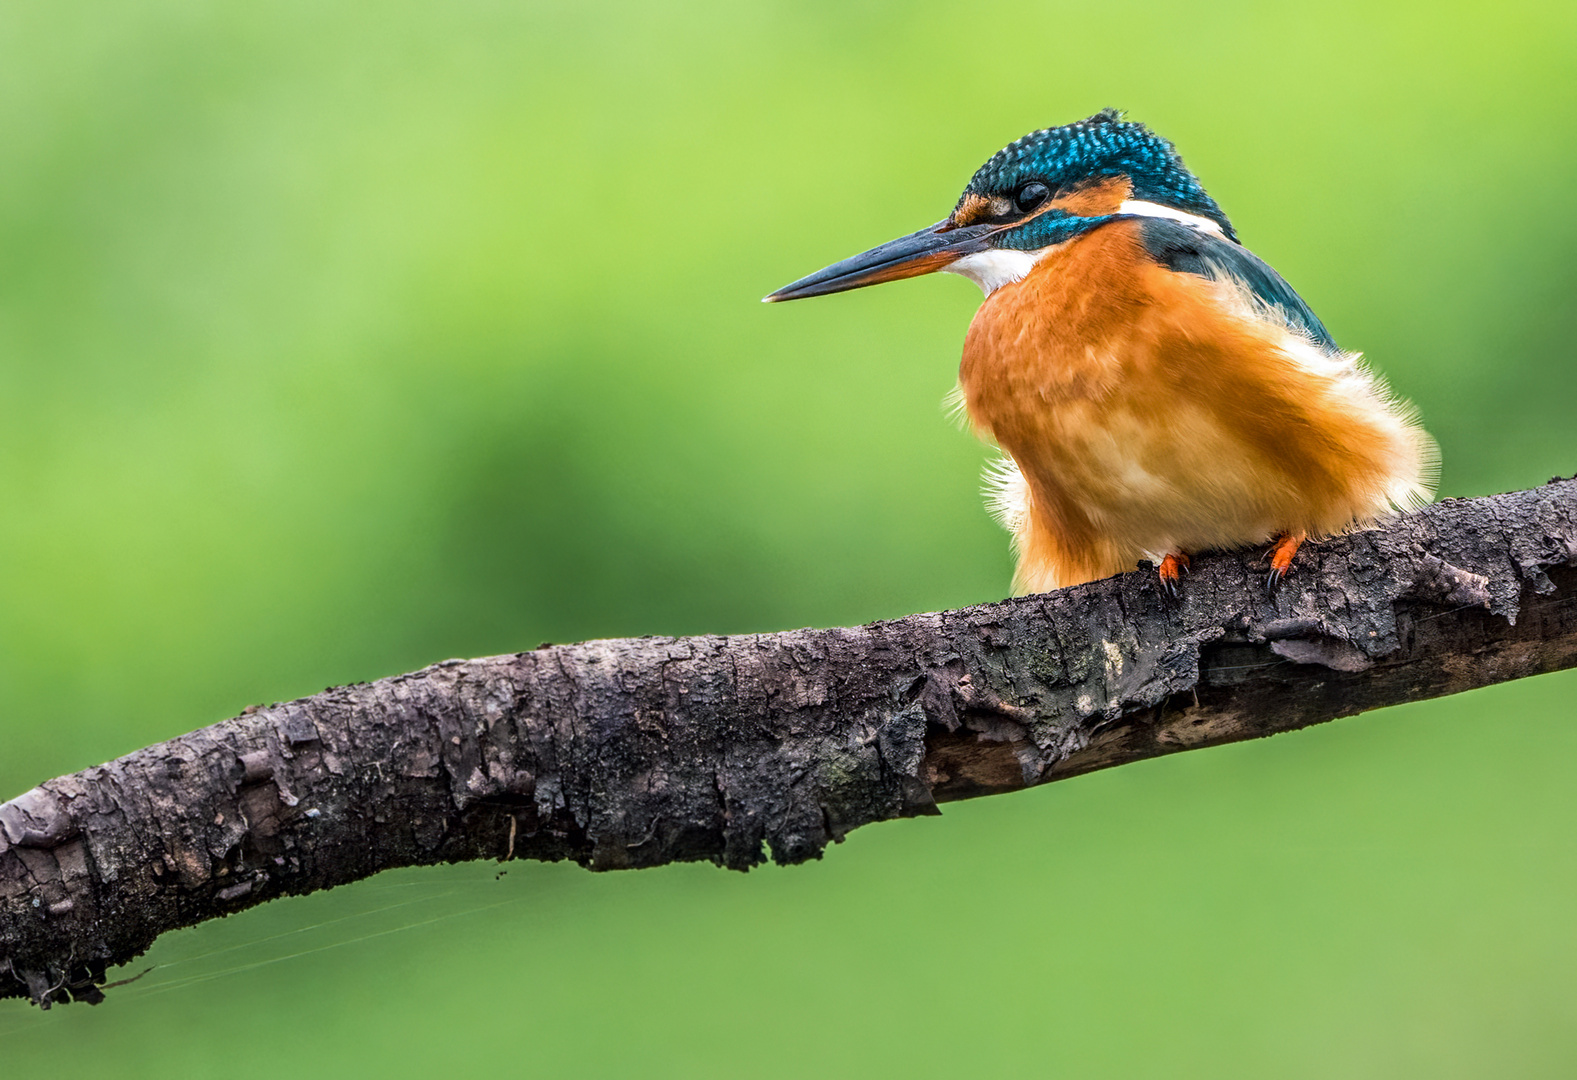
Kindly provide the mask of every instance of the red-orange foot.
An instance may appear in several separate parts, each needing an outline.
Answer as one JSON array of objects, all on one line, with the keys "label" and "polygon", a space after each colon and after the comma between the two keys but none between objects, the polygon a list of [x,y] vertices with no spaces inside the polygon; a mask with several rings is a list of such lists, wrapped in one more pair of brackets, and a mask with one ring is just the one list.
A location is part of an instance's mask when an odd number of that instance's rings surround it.
[{"label": "red-orange foot", "polygon": [[1274,593],[1287,573],[1298,550],[1307,537],[1307,532],[1283,533],[1275,543],[1270,553],[1271,569],[1266,582],[1266,588],[1268,592]]},{"label": "red-orange foot", "polygon": [[1182,552],[1167,554],[1160,563],[1157,569],[1162,586],[1168,595],[1175,599],[1178,595],[1178,582],[1180,577],[1188,572],[1190,565],[1189,557]]}]

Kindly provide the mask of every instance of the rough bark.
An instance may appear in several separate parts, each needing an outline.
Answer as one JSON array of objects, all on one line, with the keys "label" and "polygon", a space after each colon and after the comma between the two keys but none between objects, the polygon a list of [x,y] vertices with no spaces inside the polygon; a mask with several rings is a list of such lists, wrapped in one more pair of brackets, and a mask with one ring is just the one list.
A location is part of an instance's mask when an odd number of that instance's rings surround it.
[{"label": "rough bark", "polygon": [[1577,481],[1557,481],[1536,490],[1438,505],[1375,529],[1307,546],[1278,594],[1266,595],[1262,552],[1224,553],[1197,559],[1178,601],[1163,597],[1151,572],[1137,572],[1059,592],[857,627],[739,636],[597,641],[433,667],[261,709],[44,785],[0,806],[0,996],[29,996],[37,1003],[100,999],[105,968],[134,959],[163,932],[284,896],[331,887],[393,867],[484,858],[572,859],[597,871],[702,859],[740,870],[764,861],[802,862],[865,822],[937,812],[937,802],[1002,792],[1161,754],[1286,731],[1388,704],[1432,697],[1577,664]]}]

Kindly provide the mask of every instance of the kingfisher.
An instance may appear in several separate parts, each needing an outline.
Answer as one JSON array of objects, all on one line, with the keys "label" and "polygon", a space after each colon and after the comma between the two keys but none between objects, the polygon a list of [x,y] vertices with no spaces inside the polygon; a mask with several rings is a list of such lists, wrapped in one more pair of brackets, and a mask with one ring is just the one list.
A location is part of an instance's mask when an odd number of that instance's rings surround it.
[{"label": "kingfisher", "polygon": [[939,271],[963,275],[981,288],[985,298],[965,336],[957,390],[971,429],[1004,452],[987,477],[988,503],[1014,540],[1016,594],[1038,593],[1110,576],[1149,561],[1173,597],[1192,553],[1269,544],[1267,588],[1276,589],[1306,538],[1332,535],[1431,501],[1439,452],[1414,411],[1353,353],[1341,350],[1323,323],[1280,274],[1242,245],[1230,221],[1167,140],[1110,108],[1078,122],[1031,132],[996,152],[975,172],[950,214],[938,223],[827,267],[767,295],[768,303],[813,297]]}]

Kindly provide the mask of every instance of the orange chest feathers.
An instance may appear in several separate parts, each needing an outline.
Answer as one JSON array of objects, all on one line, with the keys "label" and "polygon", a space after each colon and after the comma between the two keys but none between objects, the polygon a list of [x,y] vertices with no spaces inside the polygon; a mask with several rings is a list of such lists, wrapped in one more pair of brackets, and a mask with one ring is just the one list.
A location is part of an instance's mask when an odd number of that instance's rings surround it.
[{"label": "orange chest feathers", "polygon": [[1147,258],[1136,223],[1116,221],[1047,252],[1024,279],[993,291],[976,315],[966,339],[959,380],[972,426],[1006,450],[1023,481],[1005,489],[1018,503],[1001,508],[1020,548],[1018,591],[1039,591],[1132,569],[1139,558],[1262,542],[1282,532],[1331,533],[1417,497],[1429,441],[1350,354],[1326,354],[1247,301],[1228,283],[1167,270]]},{"label": "orange chest feathers", "polygon": [[1144,306],[1154,302],[1145,287],[1142,249],[1133,230],[1121,224],[1106,227],[1047,252],[1023,280],[996,289],[977,312],[966,337],[960,377],[972,420],[993,438],[1012,438],[1024,424],[1034,427],[1048,405],[1069,399],[1108,396],[1121,381],[1144,374],[1134,370],[1133,357],[1119,354]]}]

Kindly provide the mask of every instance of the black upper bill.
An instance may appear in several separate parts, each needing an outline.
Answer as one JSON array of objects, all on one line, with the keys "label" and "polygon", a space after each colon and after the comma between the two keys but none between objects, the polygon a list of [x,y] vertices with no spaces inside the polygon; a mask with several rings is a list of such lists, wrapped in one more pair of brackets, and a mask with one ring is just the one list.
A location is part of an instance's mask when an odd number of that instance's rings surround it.
[{"label": "black upper bill", "polygon": [[946,220],[836,263],[779,289],[764,298],[764,302],[776,302],[824,295],[941,270],[960,257],[987,249],[986,239],[996,226],[984,224],[955,227]]}]

